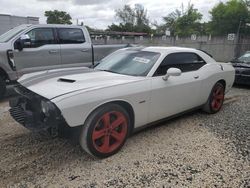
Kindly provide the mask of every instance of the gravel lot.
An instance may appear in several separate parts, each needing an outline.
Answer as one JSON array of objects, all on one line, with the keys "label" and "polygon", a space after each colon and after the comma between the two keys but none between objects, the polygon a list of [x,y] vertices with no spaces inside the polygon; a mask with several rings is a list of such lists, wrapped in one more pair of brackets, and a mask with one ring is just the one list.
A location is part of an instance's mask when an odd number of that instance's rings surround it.
[{"label": "gravel lot", "polygon": [[0,183],[1,187],[112,187],[250,187],[250,107],[250,88],[233,88],[227,96],[225,104],[221,112],[214,115],[208,115],[198,111],[147,129],[132,136],[125,145],[123,149],[116,155],[106,159],[100,160],[89,157],[85,152],[81,150],[80,146],[63,139],[51,139],[50,137],[38,135],[30,132],[19,125],[11,119],[8,112],[8,102],[0,102]]}]

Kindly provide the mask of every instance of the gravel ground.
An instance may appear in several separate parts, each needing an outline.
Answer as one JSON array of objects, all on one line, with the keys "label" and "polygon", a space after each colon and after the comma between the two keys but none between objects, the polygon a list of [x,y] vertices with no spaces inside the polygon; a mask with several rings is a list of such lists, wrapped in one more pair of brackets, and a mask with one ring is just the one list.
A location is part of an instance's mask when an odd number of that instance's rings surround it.
[{"label": "gravel ground", "polygon": [[81,150],[80,146],[63,139],[51,139],[50,137],[38,135],[30,132],[19,125],[11,119],[8,112],[8,102],[0,102],[0,187],[121,187],[250,187],[250,165],[249,161],[250,141],[250,89],[233,88],[226,98],[226,101],[222,111],[214,115],[208,115],[198,111],[175,119],[147,129],[136,134],[129,138],[123,149],[117,154],[109,158],[102,160],[94,159]]}]

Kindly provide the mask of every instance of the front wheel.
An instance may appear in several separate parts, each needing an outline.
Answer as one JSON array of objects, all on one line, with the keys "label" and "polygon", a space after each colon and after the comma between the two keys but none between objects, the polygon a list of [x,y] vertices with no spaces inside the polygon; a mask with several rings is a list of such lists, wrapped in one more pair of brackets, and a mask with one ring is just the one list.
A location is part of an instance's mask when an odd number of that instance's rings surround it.
[{"label": "front wheel", "polygon": [[206,104],[204,105],[203,110],[208,113],[212,114],[216,113],[220,110],[222,106],[224,101],[225,92],[225,88],[222,83],[217,82],[214,86],[211,92],[208,100]]},{"label": "front wheel", "polygon": [[121,149],[125,142],[128,136],[130,129],[130,119],[128,114],[126,110],[120,106],[116,104],[108,104],[101,107],[96,110],[90,115],[82,129],[80,136],[80,144],[85,151],[92,155],[96,157],[103,158],[108,157],[116,153]]},{"label": "front wheel", "polygon": [[3,99],[4,96],[6,91],[6,83],[4,79],[0,76],[0,100]]}]

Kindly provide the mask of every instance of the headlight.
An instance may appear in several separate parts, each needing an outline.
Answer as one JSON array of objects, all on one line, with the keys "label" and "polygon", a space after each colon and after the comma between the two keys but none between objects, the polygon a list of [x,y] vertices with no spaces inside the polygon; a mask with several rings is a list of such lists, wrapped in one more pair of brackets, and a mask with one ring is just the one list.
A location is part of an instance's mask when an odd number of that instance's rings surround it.
[{"label": "headlight", "polygon": [[41,101],[41,108],[43,113],[48,116],[49,114],[49,110],[50,112],[51,107],[50,103],[45,101]]},{"label": "headlight", "polygon": [[7,55],[9,64],[13,71],[14,70],[15,72],[16,68],[14,60],[14,54],[13,50],[7,50]]}]

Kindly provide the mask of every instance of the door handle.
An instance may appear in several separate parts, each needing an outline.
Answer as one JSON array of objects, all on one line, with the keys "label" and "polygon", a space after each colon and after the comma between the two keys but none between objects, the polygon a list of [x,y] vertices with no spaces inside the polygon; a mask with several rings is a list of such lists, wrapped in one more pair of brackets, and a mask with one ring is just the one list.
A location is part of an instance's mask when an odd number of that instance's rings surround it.
[{"label": "door handle", "polygon": [[90,50],[88,49],[82,49],[81,52],[88,52]]},{"label": "door handle", "polygon": [[198,76],[194,76],[194,79],[198,79],[200,77]]},{"label": "door handle", "polygon": [[51,54],[58,53],[58,50],[50,50],[49,53]]}]

